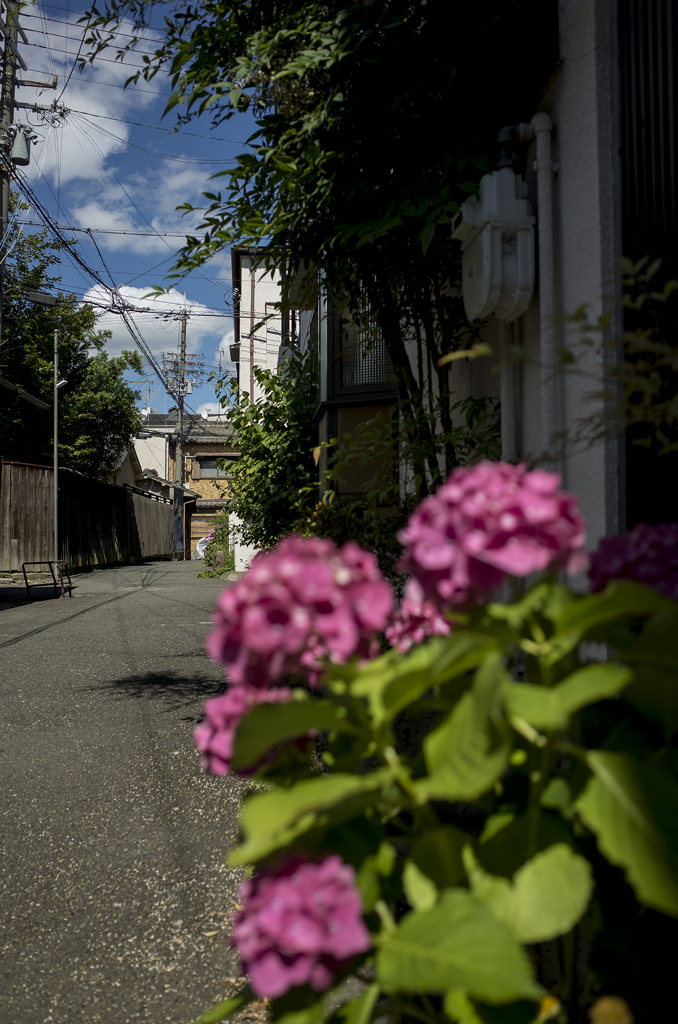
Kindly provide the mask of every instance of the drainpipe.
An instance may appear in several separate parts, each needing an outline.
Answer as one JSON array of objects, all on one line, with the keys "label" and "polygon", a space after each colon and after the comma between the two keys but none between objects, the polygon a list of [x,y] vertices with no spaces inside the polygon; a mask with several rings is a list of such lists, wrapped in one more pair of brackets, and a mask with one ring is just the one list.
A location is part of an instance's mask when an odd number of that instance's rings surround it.
[{"label": "drainpipe", "polygon": [[537,175],[539,278],[541,381],[542,446],[546,456],[546,468],[553,469],[556,464],[556,428],[557,422],[556,399],[556,360],[554,319],[555,309],[555,289],[553,201],[552,121],[548,112],[538,112],[529,124],[519,124],[519,135],[522,140],[536,139],[536,160],[534,165]]},{"label": "drainpipe", "polygon": [[515,462],[518,457],[518,441],[516,427],[516,409],[517,405],[515,381],[516,371],[515,365],[511,357],[511,347],[509,333],[509,327],[504,320],[499,320],[500,340],[500,397],[501,419],[501,460],[508,462]]}]

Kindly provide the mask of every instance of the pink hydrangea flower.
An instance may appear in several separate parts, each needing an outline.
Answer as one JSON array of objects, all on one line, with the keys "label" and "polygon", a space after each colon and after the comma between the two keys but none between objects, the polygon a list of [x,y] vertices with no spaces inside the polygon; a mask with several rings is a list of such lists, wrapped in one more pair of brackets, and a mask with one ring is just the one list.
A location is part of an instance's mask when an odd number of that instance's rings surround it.
[{"label": "pink hydrangea flower", "polygon": [[402,653],[406,653],[412,645],[421,643],[427,638],[433,635],[449,635],[452,627],[432,602],[425,600],[421,586],[416,579],[411,578],[406,585],[405,592],[399,608],[393,613],[391,621],[384,632],[390,644]]},{"label": "pink hydrangea flower", "polygon": [[440,607],[471,606],[482,601],[502,582],[506,575],[525,576],[533,572],[554,568],[563,568],[570,572],[581,571],[587,565],[584,552],[585,528],[574,497],[559,490],[560,475],[539,470],[528,471],[525,466],[485,461],[474,467],[456,469],[435,495],[423,501],[398,537],[406,550],[399,566],[418,580],[426,597]]},{"label": "pink hydrangea flower", "polygon": [[614,537],[602,539],[595,553],[591,556],[589,574],[592,590],[596,592],[604,589],[608,582],[615,579],[633,580],[654,588],[672,599],[678,599],[678,524],[673,523],[654,525],[640,523],[631,530]]},{"label": "pink hydrangea flower", "polygon": [[292,987],[307,984],[321,992],[330,986],[337,971],[344,962],[370,948],[371,940],[363,919],[361,898],[355,884],[355,871],[337,855],[331,855],[316,863],[308,861],[304,855],[298,855],[287,862],[263,869],[256,877],[243,883],[240,890],[241,909],[235,915],[232,940],[241,957],[245,971],[249,974],[253,991],[260,997],[276,998]]},{"label": "pink hydrangea flower", "polygon": [[228,773],[235,734],[239,722],[256,704],[286,702],[291,699],[292,692],[288,687],[265,690],[244,686],[232,686],[226,694],[207,700],[204,707],[205,721],[197,725],[194,731],[196,746],[203,755],[203,768],[211,774],[220,775]]},{"label": "pink hydrangea flower", "polygon": [[375,558],[351,541],[339,550],[331,540],[291,536],[283,540],[272,552],[259,554],[254,560],[246,576],[222,593],[215,614],[216,629],[208,636],[207,649],[211,658],[225,662],[228,678],[234,683],[263,687],[287,674],[303,673],[315,683],[323,667],[323,659],[342,664],[355,655],[365,658],[374,656],[379,650],[374,634],[385,627],[393,604],[392,591],[380,572]]}]

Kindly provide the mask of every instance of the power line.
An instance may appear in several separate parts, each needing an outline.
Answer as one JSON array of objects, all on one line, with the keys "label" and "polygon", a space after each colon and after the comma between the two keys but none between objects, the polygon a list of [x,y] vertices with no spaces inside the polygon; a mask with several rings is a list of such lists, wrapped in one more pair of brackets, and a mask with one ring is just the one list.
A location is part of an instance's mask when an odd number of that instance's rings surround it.
[{"label": "power line", "polygon": [[81,111],[70,107],[71,112],[84,115],[88,117],[93,117],[112,120],[131,125],[162,131],[169,135],[184,136],[189,136],[204,139],[211,141],[232,143],[236,145],[251,146],[251,143],[247,142],[179,130],[171,130],[159,125],[151,125],[117,117],[90,112]]},{"label": "power line", "polygon": [[[49,30],[49,37],[54,38],[71,39],[70,34],[59,33]],[[155,50],[145,50],[139,49],[135,46],[131,52],[152,56],[158,51]],[[80,27],[77,23],[71,23],[64,20],[56,19],[45,19],[64,25],[71,25],[77,29]],[[27,31],[36,33],[40,30],[28,26]],[[90,26],[88,23],[83,29],[83,43],[84,41],[84,34]],[[27,45],[36,45],[29,41]],[[115,45],[114,41],[111,45]],[[32,17],[38,17],[34,15]],[[97,56],[95,59],[99,59]],[[117,63],[121,63],[119,60]]]},{"label": "power line", "polygon": [[[32,42],[26,45],[38,48],[44,49],[54,53],[63,53],[70,57],[75,57],[75,52],[71,50],[67,50],[63,48],[54,47],[34,42]],[[109,63],[113,63],[122,68],[130,68],[140,70],[144,70],[147,65],[134,65],[132,64],[126,65],[122,62],[114,59],[97,56],[95,61],[101,61]],[[172,94],[156,93],[152,94],[169,97]],[[142,90],[148,92],[152,92],[149,90]]]},{"label": "power line", "polygon": [[[130,196],[125,187],[114,173],[113,178],[120,187],[128,200],[140,216],[156,234],[160,237],[151,221],[146,216]],[[99,148],[95,140],[92,139],[83,131],[84,136],[99,153],[103,162],[105,162],[106,158]],[[199,268],[197,268],[202,277],[203,277],[222,291],[221,284],[213,279]],[[106,189],[123,212],[126,213],[121,205],[112,194],[106,185],[94,170],[95,175]],[[167,248],[171,249],[168,243],[162,239]],[[88,162],[86,155],[83,150],[83,154]],[[141,227],[138,223],[136,227]]]},{"label": "power line", "polygon": [[[74,22],[69,22],[65,19],[61,18],[55,18],[41,13],[37,14],[30,13],[25,10],[21,12],[21,18],[28,18],[39,19],[61,25],[68,24],[77,28],[79,24],[79,20]],[[129,33],[118,30],[116,30],[115,36],[125,36],[129,38],[136,38],[136,34]],[[70,14],[63,8],[52,7],[54,5],[41,4],[39,9],[50,7],[56,10],[60,10]],[[144,41],[144,37],[138,37],[140,41]],[[151,42],[155,42],[150,38],[145,41]],[[159,37],[158,42],[162,42],[161,37]],[[37,30],[30,29],[32,32]]]},{"label": "power line", "polygon": [[[143,237],[168,237],[187,238],[187,233],[180,233],[149,231],[134,231],[118,229],[109,229],[83,228],[60,224],[59,226],[60,230],[71,232],[76,232],[88,234],[92,233],[116,235],[125,235]],[[17,224],[21,224],[29,226],[45,226],[39,221],[17,221]]]},{"label": "power line", "polygon": [[223,160],[209,159],[204,159],[197,157],[184,157],[165,154],[145,148],[118,136],[104,128],[93,123],[86,117],[79,113],[82,120],[92,128],[109,138],[135,149],[156,157],[169,160],[194,164],[210,164],[223,165]]},{"label": "power line", "polygon": [[163,386],[167,391],[167,383],[150,349],[140,333],[127,309],[125,301],[116,288],[112,289],[108,287],[97,271],[87,264],[75,247],[68,242],[61,233],[48,212],[30,187],[18,168],[12,167],[12,174],[21,192],[32,201],[34,206],[44,220],[45,224],[65,247],[71,256],[83,269],[96,282],[109,294],[111,301],[111,310],[119,313],[128,331],[147,359],[153,371],[158,377]]}]

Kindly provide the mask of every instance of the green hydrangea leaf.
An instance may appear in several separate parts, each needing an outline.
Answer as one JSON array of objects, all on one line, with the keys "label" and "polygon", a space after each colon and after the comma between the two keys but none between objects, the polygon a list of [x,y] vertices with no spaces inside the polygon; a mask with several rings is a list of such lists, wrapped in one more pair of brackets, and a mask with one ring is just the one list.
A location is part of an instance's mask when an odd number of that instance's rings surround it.
[{"label": "green hydrangea leaf", "polygon": [[475,1009],[466,992],[461,989],[451,989],[445,994],[444,1005],[444,1010],[448,1017],[459,1024],[484,1024]]},{"label": "green hydrangea leaf", "polygon": [[332,812],[342,806],[351,805],[351,817],[358,812],[360,803],[368,804],[376,794],[392,781],[391,769],[384,768],[364,775],[356,775],[339,773],[301,781],[285,790],[272,790],[251,795],[245,800],[241,814],[241,827],[245,841],[232,852],[228,861],[231,866],[254,863],[297,838],[315,825],[320,814],[328,815],[328,825],[332,824]]},{"label": "green hydrangea leaf", "polygon": [[199,1017],[193,1024],[218,1024],[234,1014],[237,1011],[257,998],[248,986],[243,991],[236,996],[225,999],[215,1007]]},{"label": "green hydrangea leaf", "polygon": [[446,721],[426,738],[424,745],[425,760],[430,774],[416,784],[428,797],[452,800],[475,800],[491,787],[506,767],[511,748],[511,732],[503,716],[501,705],[501,691],[508,681],[508,676],[503,666],[500,652],[490,652],[475,674],[472,690],[461,698]]},{"label": "green hydrangea leaf", "polygon": [[678,786],[672,777],[653,764],[621,753],[600,750],[588,752],[587,761],[593,775],[576,803],[577,811],[585,823],[596,835],[599,848],[609,862],[625,869],[627,878],[642,903],[678,918]]},{"label": "green hydrangea leaf", "polygon": [[525,720],[538,729],[553,730],[566,728],[571,715],[582,708],[597,701],[611,697],[621,691],[632,679],[632,670],[620,665],[606,662],[600,664],[590,665],[580,669],[554,687],[508,682],[504,692],[504,702],[508,714]]},{"label": "green hydrangea leaf", "polygon": [[231,766],[236,770],[256,765],[267,752],[284,742],[306,735],[313,729],[324,731],[336,730],[353,735],[361,735],[361,730],[347,720],[345,710],[330,700],[306,701],[294,700],[286,704],[262,704],[255,707],[240,720],[235,736]]},{"label": "green hydrangea leaf", "polygon": [[413,861],[408,860],[404,866],[402,879],[404,892],[410,906],[416,910],[427,910],[434,906],[437,900],[438,893],[435,885],[419,868]]},{"label": "green hydrangea leaf", "polygon": [[447,637],[433,637],[425,643],[414,647],[405,656],[393,650],[353,671],[350,686],[352,695],[366,698],[375,727],[387,723],[428,690],[462,676],[478,666],[490,651],[497,646],[497,641],[492,637],[464,630]]},{"label": "green hydrangea leaf", "polygon": [[462,849],[468,841],[468,835],[453,826],[445,826],[426,831],[413,845],[409,858],[436,886],[440,890],[454,886],[464,878],[464,869],[462,859]]},{"label": "green hydrangea leaf", "polygon": [[591,866],[587,860],[576,853],[566,844],[559,843],[533,857],[516,872],[511,882],[504,878],[488,874],[480,866],[468,846],[464,852],[470,882],[474,893],[498,918],[509,927],[519,941],[527,944],[544,941],[569,932],[584,913],[589,902],[593,885]]},{"label": "green hydrangea leaf", "polygon": [[436,906],[429,910],[407,914],[395,930],[381,939],[376,960],[377,977],[386,991],[442,993],[452,988],[465,990],[471,997],[491,1003],[509,1002],[521,998],[539,998],[542,990],[533,977],[531,966],[524,950],[506,926],[498,920],[486,906],[472,894],[462,889],[453,889],[444,893]]},{"label": "green hydrangea leaf", "polygon": [[661,594],[641,584],[628,581],[613,581],[602,593],[589,595],[568,604],[556,619],[554,634],[549,644],[549,652],[543,657],[547,665],[553,665],[573,650],[589,631],[615,621],[632,618],[644,618],[656,612],[672,608],[672,602]]}]

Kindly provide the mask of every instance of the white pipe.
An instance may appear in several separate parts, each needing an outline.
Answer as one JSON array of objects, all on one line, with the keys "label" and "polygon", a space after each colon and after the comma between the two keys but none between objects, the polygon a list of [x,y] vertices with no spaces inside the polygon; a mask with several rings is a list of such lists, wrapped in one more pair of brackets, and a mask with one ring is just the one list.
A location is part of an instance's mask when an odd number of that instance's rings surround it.
[{"label": "white pipe", "polygon": [[518,455],[518,449],[516,433],[516,407],[515,366],[511,356],[510,340],[508,336],[509,327],[503,320],[499,320],[500,340],[500,384],[501,430],[501,457],[503,461],[515,462]]},{"label": "white pipe", "polygon": [[548,112],[538,112],[529,124],[520,124],[519,129],[521,139],[536,138],[536,160],[534,165],[537,175],[539,277],[541,392],[542,446],[546,456],[547,468],[554,468],[556,464],[556,438],[557,416],[555,331],[554,323],[555,307],[555,287],[553,203],[552,120]]}]

